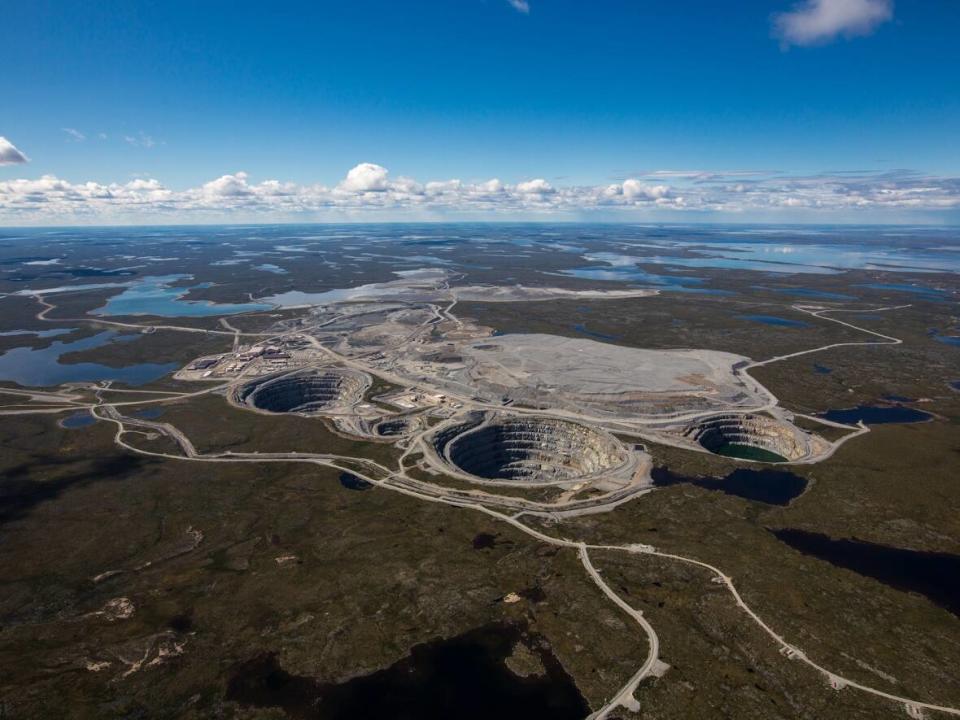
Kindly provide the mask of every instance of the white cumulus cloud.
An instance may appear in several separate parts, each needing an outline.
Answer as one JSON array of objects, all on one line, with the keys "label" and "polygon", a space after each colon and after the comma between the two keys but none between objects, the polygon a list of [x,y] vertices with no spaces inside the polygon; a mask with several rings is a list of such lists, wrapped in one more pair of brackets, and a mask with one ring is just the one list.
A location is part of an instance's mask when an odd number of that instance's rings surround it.
[{"label": "white cumulus cloud", "polygon": [[250,189],[247,183],[247,175],[244,171],[233,174],[224,175],[214,180],[206,183],[201,187],[205,195],[212,197],[236,197],[250,194]]},{"label": "white cumulus cloud", "polygon": [[790,11],[776,14],[773,19],[774,33],[784,44],[805,46],[828,41],[841,35],[848,37],[870,34],[881,24],[893,18],[893,0],[803,0]]},{"label": "white cumulus cloud", "polygon": [[361,163],[350,170],[345,179],[341,182],[339,187],[346,192],[360,193],[371,192],[381,192],[387,189],[388,172],[386,168],[372,163]]},{"label": "white cumulus cloud", "polygon": [[670,188],[666,185],[651,185],[645,184],[635,179],[627,179],[622,185],[622,191],[624,196],[628,198],[644,198],[656,200],[667,196]]},{"label": "white cumulus cloud", "polygon": [[545,180],[541,178],[519,183],[516,187],[518,192],[528,194],[540,194],[538,195],[548,194],[554,192],[554,188]]},{"label": "white cumulus cloud", "polygon": [[[814,175],[790,175],[778,173],[708,171],[693,173],[653,170],[613,184],[553,186],[542,178],[511,184],[496,179],[484,181],[393,179],[383,166],[367,163],[354,167],[339,185],[301,184],[273,179],[255,182],[244,172],[229,173],[187,189],[171,189],[155,178],[139,178],[124,183],[70,182],[51,175],[0,181],[0,225],[136,222],[178,222],[246,219],[267,221],[415,217],[574,217],[656,213],[691,214],[706,213],[771,215],[786,212],[803,212],[815,220],[833,213],[857,213],[870,222],[877,222],[883,212],[960,212],[960,177],[924,175],[906,170],[883,172],[842,172]],[[0,141],[0,157],[9,156],[4,139]]]},{"label": "white cumulus cloud", "polygon": [[21,164],[28,162],[28,158],[20,151],[8,140],[4,137],[0,135],[0,166],[4,165]]},{"label": "white cumulus cloud", "polygon": [[515,9],[520,12],[525,14],[529,14],[530,10],[529,3],[525,0],[507,0],[508,3]]},{"label": "white cumulus cloud", "polygon": [[65,128],[67,127],[61,129],[65,133],[73,140],[77,142],[82,142],[86,140],[86,136],[81,132],[73,128]]}]

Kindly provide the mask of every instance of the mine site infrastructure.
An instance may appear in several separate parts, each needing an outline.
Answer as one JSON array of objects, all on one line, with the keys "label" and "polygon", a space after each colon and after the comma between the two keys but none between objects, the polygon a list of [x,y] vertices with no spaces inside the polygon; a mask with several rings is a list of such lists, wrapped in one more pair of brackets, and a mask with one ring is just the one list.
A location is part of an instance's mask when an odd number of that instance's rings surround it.
[{"label": "mine site infrastructure", "polygon": [[[651,458],[641,446],[630,447],[610,431],[646,437],[682,448],[716,452],[730,445],[754,448],[791,462],[812,462],[827,456],[842,442],[868,429],[850,426],[851,434],[833,444],[790,423],[772,394],[749,375],[749,368],[838,346],[896,344],[902,341],[827,316],[839,310],[804,305],[803,312],[877,336],[881,340],[833,344],[763,361],[705,350],[652,351],[552,336],[500,336],[450,312],[459,298],[515,302],[577,296],[577,291],[543,288],[452,288],[442,270],[362,289],[346,300],[305,308],[305,318],[278,326],[275,332],[203,331],[227,335],[235,342],[233,351],[192,361],[176,378],[207,382],[196,392],[145,394],[142,400],[109,401],[110,386],[94,386],[94,402],[78,387],[59,393],[28,393],[27,400],[64,410],[88,409],[98,420],[116,425],[115,444],[134,453],[177,461],[209,463],[305,463],[346,471],[378,488],[415,498],[484,514],[539,541],[576,550],[591,582],[641,628],[649,650],[643,666],[591,718],[606,718],[620,706],[637,710],[636,690],[644,677],[664,675],[668,668],[659,658],[659,640],[652,625],[605,582],[589,556],[592,549],[657,557],[698,567],[727,589],[739,608],[790,658],[817,670],[830,688],[852,688],[897,703],[914,717],[933,711],[960,717],[960,709],[894,695],[833,673],[777,633],[744,601],[731,578],[711,564],[642,544],[598,545],[552,535],[522,521],[524,515],[554,519],[609,510],[650,491]],[[339,430],[363,439],[373,435],[404,448],[396,468],[369,459],[321,453],[198,453],[190,438],[172,424],[123,415],[121,408],[185,400],[207,394],[221,394],[241,409],[268,414],[287,413],[333,422]],[[513,487],[555,487],[564,493],[552,503],[501,494]],[[174,441],[178,452],[151,451],[133,443],[128,434],[164,435]],[[467,481],[471,489],[453,488],[409,474],[414,468]],[[396,386],[371,399],[367,397],[375,381]],[[55,307],[39,296],[41,321]],[[594,299],[624,294],[589,290],[584,296]],[[587,487],[600,493],[580,499],[575,496]],[[0,389],[0,393],[26,396],[22,391]],[[643,297],[652,291],[639,291],[628,296]]]}]

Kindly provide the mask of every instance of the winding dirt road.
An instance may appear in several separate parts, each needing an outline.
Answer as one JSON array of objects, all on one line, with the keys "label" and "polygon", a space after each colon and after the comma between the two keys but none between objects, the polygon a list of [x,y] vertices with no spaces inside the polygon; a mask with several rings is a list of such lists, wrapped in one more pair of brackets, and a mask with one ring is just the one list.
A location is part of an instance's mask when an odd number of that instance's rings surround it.
[{"label": "winding dirt road", "polygon": [[[121,415],[120,407],[179,401],[223,390],[234,383],[227,383],[192,393],[183,393],[112,403],[103,396],[113,388],[95,387],[96,403],[85,402],[73,394],[0,389],[36,402],[59,403],[56,407],[38,408],[33,412],[43,412],[87,409],[99,420],[116,425],[115,443],[126,451],[175,461],[213,463],[308,463],[349,472],[377,487],[420,500],[478,512],[506,524],[543,543],[575,550],[589,577],[602,594],[635,622],[645,635],[648,649],[646,659],[637,671],[590,719],[602,720],[619,707],[637,710],[636,690],[644,679],[665,668],[659,659],[660,643],[656,631],[640,610],[632,607],[605,582],[589,556],[591,550],[627,553],[634,557],[649,555],[694,566],[707,571],[710,581],[724,585],[737,606],[777,645],[786,657],[805,664],[823,675],[825,682],[837,687],[847,687],[900,704],[912,716],[917,717],[928,711],[960,717],[960,709],[900,696],[856,682],[831,671],[775,631],[745,601],[730,577],[717,567],[693,558],[660,551],[650,545],[600,545],[549,535],[521,521],[522,515],[557,515],[553,512],[528,511],[517,500],[482,492],[466,493],[432,485],[408,476],[403,462],[417,442],[412,442],[394,470],[368,459],[326,454],[294,453],[226,453],[206,455],[198,453],[192,441],[174,425]],[[752,363],[744,370],[838,347],[864,345],[901,344],[902,340],[865,329],[826,315],[842,310],[795,305],[796,310],[876,336],[880,341],[837,343]],[[145,433],[163,434],[177,444],[181,454],[154,452],[135,446],[124,438],[128,433]],[[163,329],[230,335],[235,341],[241,334],[235,327],[221,331],[163,325]],[[635,496],[615,497],[613,493],[592,506],[593,511],[611,509]],[[37,296],[44,309],[36,316],[43,321],[55,306]],[[140,329],[144,326],[87,319],[71,319]],[[455,301],[438,312],[450,320]],[[908,306],[899,306],[858,312],[877,312],[900,309]],[[361,367],[365,371],[390,380],[383,372]],[[490,505],[517,511],[512,516]],[[0,409],[0,414],[14,414],[24,411]],[[573,413],[562,413],[585,421],[590,419]],[[278,337],[274,334],[243,334],[261,337]],[[349,361],[324,348],[340,362]],[[856,435],[869,430],[861,425]],[[778,401],[771,395],[771,408]],[[414,439],[420,440],[427,429]],[[369,469],[358,470],[358,465]]]}]

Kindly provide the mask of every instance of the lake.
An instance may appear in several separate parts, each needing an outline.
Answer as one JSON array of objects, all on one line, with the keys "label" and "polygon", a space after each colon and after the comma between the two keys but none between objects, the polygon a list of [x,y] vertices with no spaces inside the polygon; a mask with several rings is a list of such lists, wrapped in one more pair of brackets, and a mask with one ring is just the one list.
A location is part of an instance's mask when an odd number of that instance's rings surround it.
[{"label": "lake", "polygon": [[101,347],[111,343],[135,341],[140,335],[119,335],[113,331],[105,331],[92,336],[69,342],[55,340],[49,347],[38,349],[26,347],[14,348],[0,355],[0,380],[10,381],[26,387],[47,387],[69,382],[97,382],[107,380],[133,385],[141,385],[157,379],[179,368],[179,363],[141,363],[118,367],[110,367],[102,364],[86,362],[74,363],[60,363],[60,357],[64,354]]},{"label": "lake", "polygon": [[205,286],[197,285],[188,287],[172,286],[173,283],[190,278],[190,275],[149,276],[129,284],[121,293],[108,299],[105,305],[93,311],[92,314],[102,316],[131,316],[144,315],[164,317],[196,317],[215,316],[269,310],[274,306],[264,303],[215,303],[208,301],[189,301],[183,299],[190,291]]}]

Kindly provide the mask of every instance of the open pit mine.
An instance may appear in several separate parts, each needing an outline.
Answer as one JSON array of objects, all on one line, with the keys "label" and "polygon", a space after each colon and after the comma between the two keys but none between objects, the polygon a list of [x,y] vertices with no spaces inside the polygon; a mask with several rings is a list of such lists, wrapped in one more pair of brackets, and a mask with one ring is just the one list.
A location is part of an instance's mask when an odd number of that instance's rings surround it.
[{"label": "open pit mine", "polygon": [[[401,479],[420,488],[443,486],[444,476],[477,485],[554,488],[563,495],[543,507],[582,502],[591,490],[604,499],[650,490],[649,459],[643,440],[764,463],[812,463],[830,455],[838,444],[796,426],[775,397],[749,374],[749,357],[704,349],[648,350],[583,339],[540,334],[502,334],[452,313],[459,298],[488,294],[495,301],[523,302],[550,299],[552,289],[449,287],[450,275],[433,271],[347,293],[316,295],[300,317],[282,320],[259,342],[195,361],[177,374],[183,379],[224,382],[228,399],[241,408],[268,413],[292,413],[323,420],[341,435],[395,445],[404,450],[412,476]],[[570,297],[574,291],[556,290],[557,297]],[[603,291],[590,291],[590,299],[602,299]]]},{"label": "open pit mine", "polygon": [[429,442],[435,457],[447,471],[478,482],[531,485],[563,484],[572,481],[586,481],[605,474],[623,474],[631,455],[624,446],[609,433],[574,422],[541,416],[517,416],[501,413],[488,415],[476,414],[467,422],[450,426],[434,434]]},{"label": "open pit mine", "polygon": [[298,413],[305,414],[347,412],[359,402],[372,381],[369,375],[360,372],[340,369],[323,368],[302,370],[265,376],[241,385],[234,395],[236,402],[245,406],[273,413]]}]

